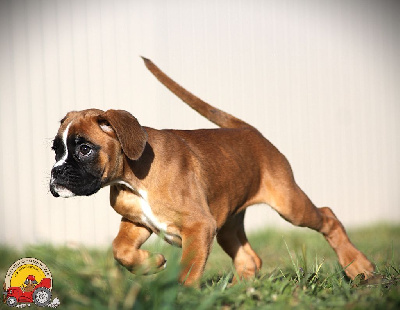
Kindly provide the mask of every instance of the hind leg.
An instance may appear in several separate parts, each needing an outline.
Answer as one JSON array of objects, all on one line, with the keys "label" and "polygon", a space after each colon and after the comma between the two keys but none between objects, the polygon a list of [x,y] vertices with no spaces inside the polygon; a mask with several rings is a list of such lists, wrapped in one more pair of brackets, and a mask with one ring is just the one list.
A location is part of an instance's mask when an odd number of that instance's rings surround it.
[{"label": "hind leg", "polygon": [[[223,249],[232,259],[239,278],[249,278],[254,277],[257,272],[261,269],[262,262],[261,260],[252,248],[246,236],[244,229],[244,217],[245,213],[244,211],[229,219],[218,232],[217,237],[218,242]],[[234,282],[237,280],[235,277]]]},{"label": "hind leg", "polygon": [[325,238],[336,253],[341,266],[345,269],[346,274],[353,280],[358,274],[363,273],[367,278],[371,276],[374,270],[374,266],[351,242],[343,226],[334,214],[330,208],[326,207],[320,208],[316,208],[310,200],[296,184],[288,186],[280,186],[275,188],[284,189],[273,193],[270,205],[284,218],[288,221],[297,226],[308,227],[321,233]]}]

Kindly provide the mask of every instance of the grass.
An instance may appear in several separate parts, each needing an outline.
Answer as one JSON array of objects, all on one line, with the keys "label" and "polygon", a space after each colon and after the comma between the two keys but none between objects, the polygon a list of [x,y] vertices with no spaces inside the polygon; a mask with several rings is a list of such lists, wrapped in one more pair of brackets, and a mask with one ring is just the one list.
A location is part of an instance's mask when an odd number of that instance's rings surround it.
[{"label": "grass", "polygon": [[382,277],[380,283],[364,283],[360,277],[351,282],[346,278],[337,262],[335,255],[320,235],[305,229],[290,231],[267,230],[250,236],[250,241],[263,260],[264,264],[262,271],[255,279],[231,285],[230,281],[234,273],[229,257],[215,244],[207,265],[200,289],[187,288],[180,285],[176,281],[179,270],[180,249],[174,248],[160,241],[147,246],[151,251],[163,253],[168,261],[167,269],[155,275],[149,276],[139,276],[133,275],[115,263],[110,249],[88,249],[83,247],[75,249],[45,245],[27,247],[20,251],[0,246],[0,277],[4,277],[7,270],[14,261],[25,256],[35,257],[45,262],[52,272],[54,282],[53,295],[61,300],[60,309],[207,309],[286,309],[290,308],[303,309],[400,309],[400,226],[379,225],[349,232],[352,241],[377,265],[377,270]]}]

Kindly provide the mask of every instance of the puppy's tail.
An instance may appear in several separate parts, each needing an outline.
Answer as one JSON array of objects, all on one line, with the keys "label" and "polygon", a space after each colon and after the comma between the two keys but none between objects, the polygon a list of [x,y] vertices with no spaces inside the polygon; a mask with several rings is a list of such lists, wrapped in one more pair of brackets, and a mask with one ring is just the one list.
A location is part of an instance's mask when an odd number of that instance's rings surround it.
[{"label": "puppy's tail", "polygon": [[225,128],[230,128],[251,127],[250,125],[243,121],[227,113],[216,108],[205,102],[182,87],[169,77],[162,71],[150,60],[146,58],[142,57],[146,66],[151,73],[165,86],[179,98],[187,104],[196,111],[209,120],[220,127]]}]

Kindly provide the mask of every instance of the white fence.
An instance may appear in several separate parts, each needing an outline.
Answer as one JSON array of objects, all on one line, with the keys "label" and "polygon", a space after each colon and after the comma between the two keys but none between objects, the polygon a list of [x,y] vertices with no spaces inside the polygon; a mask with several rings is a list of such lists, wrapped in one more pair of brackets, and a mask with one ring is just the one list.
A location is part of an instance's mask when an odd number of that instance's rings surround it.
[{"label": "white fence", "polygon": [[[48,189],[49,173],[54,161],[50,146],[60,120],[68,111],[94,107],[102,109],[114,108],[130,110],[144,125],[159,128],[195,128],[212,126],[168,92],[147,72],[139,56],[143,55],[151,59],[176,80],[203,99],[253,124],[287,156],[292,165],[297,181],[317,206],[330,205],[347,226],[364,225],[380,221],[399,222],[400,102],[400,46],[398,8],[396,2],[358,1],[199,1],[86,1],[77,0],[46,1],[0,1],[0,242],[11,245],[44,242],[63,244],[70,242],[97,245],[109,244],[117,232],[119,217],[108,205],[108,188],[91,197],[67,199],[53,198]],[[246,220],[249,230],[271,225],[287,225],[274,213],[266,207],[255,209]]]}]

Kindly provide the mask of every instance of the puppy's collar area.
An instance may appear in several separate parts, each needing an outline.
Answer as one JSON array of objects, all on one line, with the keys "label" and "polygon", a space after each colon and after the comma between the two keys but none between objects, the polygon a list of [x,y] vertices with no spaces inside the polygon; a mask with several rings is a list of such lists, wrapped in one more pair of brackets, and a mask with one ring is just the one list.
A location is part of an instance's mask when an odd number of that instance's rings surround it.
[{"label": "puppy's collar area", "polygon": [[144,198],[143,197],[140,192],[140,191],[136,189],[127,182],[123,180],[117,179],[119,180],[114,180],[110,182],[105,184],[104,186],[121,185],[123,185],[124,186],[135,194],[142,198]]}]

